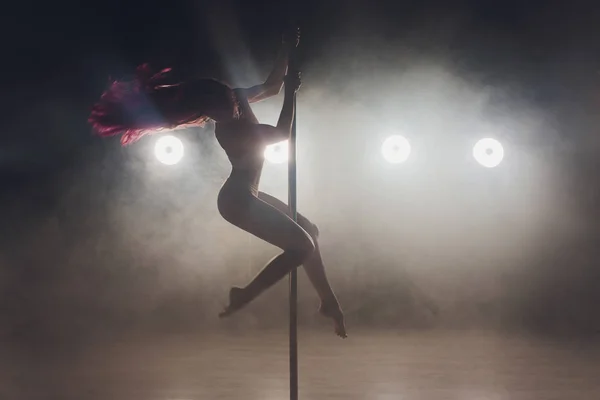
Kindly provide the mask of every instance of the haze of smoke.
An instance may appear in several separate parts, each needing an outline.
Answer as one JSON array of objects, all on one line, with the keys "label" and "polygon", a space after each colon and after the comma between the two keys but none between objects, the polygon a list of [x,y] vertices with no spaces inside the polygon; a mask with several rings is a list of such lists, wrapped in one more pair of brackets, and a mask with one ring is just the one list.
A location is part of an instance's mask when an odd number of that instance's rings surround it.
[{"label": "haze of smoke", "polygon": [[[324,255],[332,282],[354,324],[404,327],[539,326],[588,331],[598,328],[598,320],[588,306],[598,299],[589,282],[593,273],[593,244],[583,238],[594,230],[568,189],[568,178],[554,153],[560,141],[554,119],[529,100],[526,90],[515,83],[504,86],[463,66],[459,55],[411,56],[410,43],[396,53],[391,47],[339,46],[328,47],[324,57],[307,63],[299,103],[299,209],[319,224]],[[77,173],[68,172],[50,179],[63,189],[57,190],[49,183],[35,190],[48,195],[56,206],[35,215],[36,203],[21,203],[17,192],[4,210],[8,222],[20,228],[6,241],[2,270],[5,334],[91,333],[126,329],[167,330],[211,329],[220,326],[215,316],[225,301],[228,286],[248,281],[277,250],[227,224],[217,213],[214,197],[229,167],[209,128],[182,133],[188,154],[181,166],[162,168],[150,157],[152,139],[120,152],[113,143],[106,152],[89,148],[90,158]],[[286,285],[281,284],[225,327],[248,325],[256,327],[280,326],[286,314]],[[491,133],[507,143],[507,163],[499,172],[480,169],[470,161],[470,146],[479,135]],[[379,145],[393,131],[406,135],[414,146],[414,160],[402,167],[391,167],[380,160]],[[266,166],[263,189],[286,199],[285,167]],[[302,323],[315,323],[317,299],[303,277],[301,289]],[[275,123],[281,98],[256,106],[258,116],[266,123]],[[543,136],[551,148],[542,151],[534,146]],[[431,304],[440,309],[440,317],[432,316]]]}]

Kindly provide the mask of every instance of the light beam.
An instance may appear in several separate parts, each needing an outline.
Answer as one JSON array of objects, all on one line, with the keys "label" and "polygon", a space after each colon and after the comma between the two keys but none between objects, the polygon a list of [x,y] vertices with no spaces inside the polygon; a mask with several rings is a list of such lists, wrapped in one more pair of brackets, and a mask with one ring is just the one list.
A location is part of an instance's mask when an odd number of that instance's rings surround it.
[{"label": "light beam", "polygon": [[280,164],[284,163],[288,161],[288,141],[284,141],[267,146],[264,152],[264,156],[267,161],[274,164]]},{"label": "light beam", "polygon": [[504,151],[503,147],[500,142],[494,139],[490,138],[485,138],[480,140],[474,145],[473,150],[473,156],[476,161],[481,165],[487,168],[493,168],[498,166],[502,161],[504,157]]},{"label": "light beam", "polygon": [[410,144],[407,139],[402,136],[398,135],[394,135],[387,138],[383,143],[381,148],[382,154],[385,160],[391,163],[402,163],[406,161],[409,157],[411,152],[411,148]]},{"label": "light beam", "polygon": [[155,144],[155,155],[159,162],[166,165],[174,165],[181,161],[183,157],[184,153],[184,147],[182,141],[176,137],[168,135],[169,136],[163,136],[158,139]]}]

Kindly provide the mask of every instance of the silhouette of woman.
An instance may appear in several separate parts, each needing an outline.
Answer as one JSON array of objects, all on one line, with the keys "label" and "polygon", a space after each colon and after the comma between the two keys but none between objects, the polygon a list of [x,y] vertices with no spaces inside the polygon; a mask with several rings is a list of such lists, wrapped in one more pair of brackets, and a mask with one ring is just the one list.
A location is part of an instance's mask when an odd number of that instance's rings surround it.
[{"label": "silhouette of woman", "polygon": [[[143,136],[160,130],[202,125],[209,120],[214,120],[217,141],[227,154],[232,166],[231,173],[218,194],[218,210],[225,220],[267,242],[280,248],[283,252],[271,260],[247,286],[230,288],[229,304],[219,316],[226,317],[239,310],[284,277],[293,269],[303,265],[309,279],[321,299],[320,314],[333,319],[335,333],[341,337],[346,337],[343,313],[326,275],[318,243],[319,232],[316,226],[301,214],[297,214],[297,223],[289,217],[288,205],[276,198],[258,190],[264,159],[264,150],[268,145],[289,139],[294,113],[294,97],[301,84],[300,73],[296,71],[287,71],[289,55],[300,40],[297,32],[290,40],[285,38],[273,70],[264,83],[248,88],[232,88],[214,79],[200,79],[177,83],[168,83],[167,75],[169,68],[154,74],[146,64],[138,67],[133,81],[114,81],[93,108],[89,120],[98,135],[105,137],[120,134],[122,146],[133,143]],[[278,94],[285,86],[283,106],[276,126],[260,124],[249,105]]]}]

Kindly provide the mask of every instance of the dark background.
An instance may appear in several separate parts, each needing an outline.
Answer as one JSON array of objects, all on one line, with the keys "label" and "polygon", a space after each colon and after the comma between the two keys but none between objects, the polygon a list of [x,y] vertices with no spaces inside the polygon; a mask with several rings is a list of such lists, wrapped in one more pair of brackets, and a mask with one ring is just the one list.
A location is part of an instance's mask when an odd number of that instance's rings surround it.
[{"label": "dark background", "polygon": [[[275,250],[224,223],[215,210],[216,193],[229,168],[208,127],[183,133],[187,146],[185,162],[173,168],[160,167],[151,156],[151,137],[125,150],[114,140],[95,139],[86,121],[91,106],[106,87],[109,77],[128,77],[142,61],[158,67],[173,66],[178,79],[211,75],[238,85],[252,85],[267,77],[283,30],[295,21],[303,28],[301,54],[304,83],[299,100],[300,206],[321,228],[324,253],[334,285],[353,325],[424,329],[487,327],[495,329],[526,329],[549,334],[594,334],[600,330],[598,282],[598,121],[600,65],[600,7],[589,2],[501,1],[299,1],[219,1],[132,1],[19,3],[9,6],[2,22],[3,47],[0,142],[1,205],[0,256],[0,334],[19,340],[56,340],[133,330],[151,332],[286,326],[286,287],[283,283],[238,317],[222,323],[215,319],[230,286],[251,278]],[[388,129],[408,131],[418,157],[414,163],[392,169],[378,161],[379,141]],[[496,170],[483,170],[468,160],[469,147],[484,130],[508,144],[506,161]],[[301,324],[322,324],[315,312],[317,301],[301,276]],[[268,166],[263,187],[285,198],[285,170]],[[257,106],[259,117],[274,123],[281,98]],[[430,302],[440,311],[432,315]]]}]

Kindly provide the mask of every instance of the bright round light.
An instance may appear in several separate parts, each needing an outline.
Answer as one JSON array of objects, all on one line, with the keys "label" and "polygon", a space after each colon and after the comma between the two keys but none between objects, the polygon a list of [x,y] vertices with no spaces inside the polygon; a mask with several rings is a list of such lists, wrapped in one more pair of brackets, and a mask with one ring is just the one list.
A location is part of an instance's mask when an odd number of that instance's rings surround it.
[{"label": "bright round light", "polygon": [[473,150],[473,156],[478,163],[485,167],[489,168],[493,168],[497,166],[502,162],[504,155],[504,150],[501,144],[497,140],[490,138],[485,138],[480,140],[474,145]]},{"label": "bright round light", "polygon": [[391,136],[385,140],[381,148],[382,154],[385,160],[391,163],[401,163],[407,160],[410,154],[411,150],[410,144],[407,139],[399,135],[395,135]]},{"label": "bright round light", "polygon": [[158,160],[162,163],[166,165],[173,165],[178,163],[183,158],[184,152],[184,148],[183,144],[180,139],[173,136],[162,136],[156,141],[155,146],[155,155]]},{"label": "bright round light", "polygon": [[267,146],[264,152],[265,159],[271,163],[275,164],[279,164],[287,162],[289,153],[288,141],[284,141]]}]

